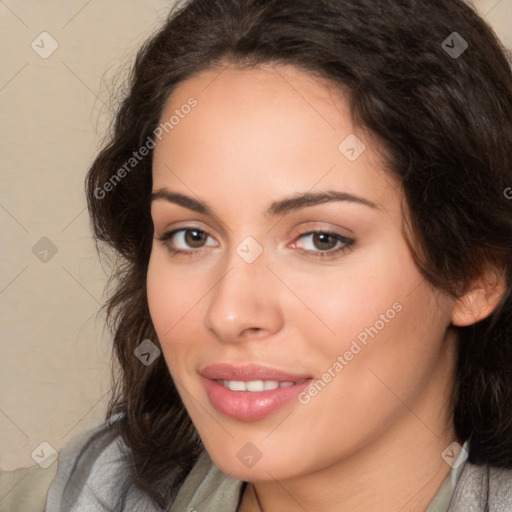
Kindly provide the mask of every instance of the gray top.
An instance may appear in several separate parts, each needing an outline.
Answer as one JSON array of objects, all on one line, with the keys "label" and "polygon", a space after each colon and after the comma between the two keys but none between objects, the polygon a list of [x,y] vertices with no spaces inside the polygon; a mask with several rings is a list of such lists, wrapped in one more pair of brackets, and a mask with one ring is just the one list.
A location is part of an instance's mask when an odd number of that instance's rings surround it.
[{"label": "gray top", "polygon": [[[124,469],[120,438],[112,432],[100,427],[81,436],[60,452],[57,474],[50,487],[45,512],[87,512],[114,511],[126,474]],[[512,512],[512,470],[500,469],[474,465],[465,460],[466,443],[453,464],[452,469],[443,482],[425,512]],[[170,509],[165,511],[154,505],[146,495],[132,487],[124,495],[123,511],[151,512],[187,512],[195,510],[203,512],[236,512],[240,500],[244,482],[228,477],[214,465],[207,452],[203,451],[179,491]]]}]

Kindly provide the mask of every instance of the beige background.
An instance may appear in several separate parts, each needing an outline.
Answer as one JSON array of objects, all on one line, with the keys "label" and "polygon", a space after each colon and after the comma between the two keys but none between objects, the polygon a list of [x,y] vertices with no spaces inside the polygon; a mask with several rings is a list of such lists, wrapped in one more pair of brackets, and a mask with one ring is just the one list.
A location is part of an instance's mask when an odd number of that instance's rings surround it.
[{"label": "beige background", "polygon": [[[96,319],[106,278],[100,265],[91,239],[83,189],[84,175],[98,148],[110,118],[110,100],[113,78],[127,70],[137,47],[164,20],[171,2],[163,0],[50,0],[6,0],[0,2],[1,63],[0,68],[0,230],[2,234],[0,270],[0,468],[10,470],[35,464],[30,454],[44,440],[57,450],[74,435],[103,421],[110,378],[110,353],[108,331],[103,332],[102,316]],[[43,262],[32,252],[34,245],[45,236],[58,248],[56,254]],[[45,30],[58,42],[58,49],[44,60],[31,48],[34,39],[40,51],[52,49],[47,35],[38,37]]]},{"label": "beige background", "polygon": [[[44,441],[59,450],[67,440],[103,420],[110,379],[110,348],[108,332],[103,332],[103,318],[95,316],[101,303],[106,274],[98,262],[90,234],[83,187],[85,173],[97,150],[110,118],[110,92],[115,75],[121,83],[137,47],[165,18],[172,1],[156,0],[51,0],[40,2],[33,0],[0,0],[0,113],[2,121],[0,132],[0,228],[1,232],[0,297],[1,354],[0,365],[0,469],[7,470],[35,465],[31,453]],[[512,0],[475,0],[476,7],[492,24],[508,48],[512,48]],[[44,57],[54,43],[43,32],[48,32],[58,44],[57,50],[44,60],[31,46],[32,42]],[[52,256],[52,246],[58,251]]]}]

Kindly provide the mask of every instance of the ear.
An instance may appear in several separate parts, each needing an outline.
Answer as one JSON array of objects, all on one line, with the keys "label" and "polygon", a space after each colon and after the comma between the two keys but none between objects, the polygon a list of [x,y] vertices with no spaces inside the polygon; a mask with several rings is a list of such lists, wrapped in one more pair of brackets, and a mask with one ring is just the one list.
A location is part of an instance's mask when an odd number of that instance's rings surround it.
[{"label": "ear", "polygon": [[495,309],[503,296],[506,288],[505,279],[502,273],[496,269],[489,267],[480,277],[475,280],[467,292],[455,301],[452,312],[452,324],[458,326],[466,326],[474,324],[490,315]]}]

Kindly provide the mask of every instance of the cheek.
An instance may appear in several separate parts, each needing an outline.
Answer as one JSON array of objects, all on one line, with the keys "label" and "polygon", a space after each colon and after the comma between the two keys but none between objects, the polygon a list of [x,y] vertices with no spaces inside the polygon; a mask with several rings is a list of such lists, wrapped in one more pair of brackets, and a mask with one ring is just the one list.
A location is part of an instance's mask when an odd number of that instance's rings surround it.
[{"label": "cheek", "polygon": [[172,327],[171,321],[173,319],[169,317],[169,313],[172,309],[169,304],[173,303],[174,286],[171,286],[172,278],[168,268],[162,258],[158,253],[153,250],[150,257],[147,276],[147,289],[148,305],[153,324],[161,342],[163,342],[162,335],[166,327],[168,329]]},{"label": "cheek", "polygon": [[205,348],[204,317],[208,303],[208,295],[218,278],[212,270],[206,266],[195,265],[191,263],[182,265],[171,262],[168,253],[157,246],[152,252],[148,266],[147,281],[147,293],[150,315],[168,367],[173,377],[181,382],[188,380],[190,372],[194,372],[197,354],[203,353]]},{"label": "cheek", "polygon": [[[370,382],[376,378],[368,368],[379,369],[391,381],[400,386],[407,385],[407,380],[413,381],[431,365],[438,355],[449,320],[449,306],[444,299],[430,288],[416,266],[405,244],[401,245],[399,239],[366,253],[362,251],[356,257],[346,260],[339,273],[315,280],[311,277],[301,277],[297,285],[298,294],[307,298],[308,312],[296,315],[296,320],[300,325],[299,329],[312,344],[311,349],[326,370],[342,356],[344,368],[350,366],[350,372],[341,372],[352,376],[350,385],[373,387]],[[311,316],[311,311],[316,312],[320,322]],[[396,368],[404,369],[403,373],[397,376]]]},{"label": "cheek", "polygon": [[321,340],[317,349],[332,353],[347,350],[352,340],[358,338],[363,342],[370,337],[368,330],[375,333],[374,325],[379,332],[388,329],[403,308],[402,302],[407,295],[421,280],[416,267],[408,260],[407,255],[397,254],[396,243],[374,247],[370,250],[361,250],[350,255],[340,262],[339,267],[326,267],[317,272],[298,272],[293,269],[283,270],[284,279],[303,301],[304,305],[294,311],[293,323],[299,323],[303,332],[308,333],[307,338]]},{"label": "cheek", "polygon": [[[393,285],[389,285],[378,293],[360,294],[355,302],[358,306],[346,322],[338,322],[339,340],[329,354],[327,367],[333,364],[341,354],[343,369],[332,390],[334,396],[336,387],[340,397],[351,403],[353,414],[359,415],[362,422],[373,416],[376,420],[387,415],[400,406],[397,395],[407,403],[413,403],[416,396],[426,388],[443,349],[449,319],[440,303],[443,299],[437,296],[424,281],[419,278],[419,286],[409,286],[414,280],[406,282],[403,274]],[[373,412],[366,410],[368,404],[372,404]]]},{"label": "cheek", "polygon": [[158,334],[163,336],[162,342],[186,315],[193,314],[194,307],[206,293],[208,282],[205,277],[180,265],[172,264],[166,251],[158,247],[153,249],[148,266],[147,281],[147,288],[148,304],[153,323]]},{"label": "cheek", "polygon": [[[148,305],[152,321],[168,364],[175,358],[169,358],[170,353],[179,350],[182,328],[187,325],[188,316],[193,314],[194,305],[198,304],[202,289],[201,280],[184,276],[178,267],[169,264],[168,257],[162,249],[158,248],[152,252],[149,263],[147,277],[147,289]],[[180,337],[176,336],[180,332]]]}]

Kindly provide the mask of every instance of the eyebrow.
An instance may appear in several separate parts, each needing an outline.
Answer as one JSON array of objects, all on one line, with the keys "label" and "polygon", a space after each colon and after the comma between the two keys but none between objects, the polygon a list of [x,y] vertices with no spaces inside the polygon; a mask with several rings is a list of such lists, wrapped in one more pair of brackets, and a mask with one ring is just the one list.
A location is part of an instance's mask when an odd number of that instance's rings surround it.
[{"label": "eyebrow", "polygon": [[[380,209],[377,204],[360,196],[345,192],[332,190],[329,190],[324,192],[314,193],[309,192],[286,198],[272,202],[265,213],[265,216],[279,216],[307,207],[330,202],[338,202],[342,201],[352,203],[359,204],[376,209]],[[151,197],[151,202],[162,199],[202,214],[215,216],[214,212],[207,204],[200,200],[185,195],[180,193],[172,192],[163,188],[152,192]]]}]

